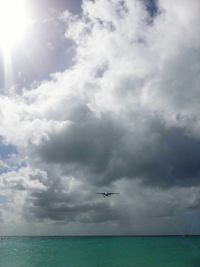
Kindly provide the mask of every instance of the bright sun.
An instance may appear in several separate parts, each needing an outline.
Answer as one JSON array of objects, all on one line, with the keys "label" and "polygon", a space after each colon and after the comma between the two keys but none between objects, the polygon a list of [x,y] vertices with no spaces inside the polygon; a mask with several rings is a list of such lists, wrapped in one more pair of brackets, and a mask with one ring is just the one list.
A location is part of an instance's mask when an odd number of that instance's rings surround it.
[{"label": "bright sun", "polygon": [[4,54],[5,53],[9,53],[9,52],[15,44],[21,41],[25,35],[25,31],[27,26],[27,12],[25,2],[26,0],[0,0],[0,46]]}]

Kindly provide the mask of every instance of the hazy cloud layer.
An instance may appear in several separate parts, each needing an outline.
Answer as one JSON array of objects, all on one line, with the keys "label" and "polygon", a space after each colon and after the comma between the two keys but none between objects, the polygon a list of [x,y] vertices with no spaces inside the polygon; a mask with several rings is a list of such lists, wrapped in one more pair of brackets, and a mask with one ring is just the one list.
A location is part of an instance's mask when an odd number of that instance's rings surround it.
[{"label": "hazy cloud layer", "polygon": [[[0,220],[19,221],[55,222],[54,233],[59,227],[58,222],[66,224],[69,232],[86,233],[98,233],[159,233],[179,233],[174,225],[178,222],[184,227],[183,216],[194,218],[192,232],[197,233],[198,219],[200,180],[200,118],[199,114],[200,82],[199,76],[200,66],[199,1],[176,0],[172,1],[158,0],[154,5],[149,2],[128,0],[121,1],[111,0],[100,0],[96,1],[83,1],[82,14],[71,14],[68,10],[59,17],[66,28],[65,38],[72,41],[76,50],[74,65],[62,73],[51,74],[51,80],[43,82],[30,90],[25,90],[19,95],[14,94],[0,97],[0,132],[5,144],[12,144],[18,152],[10,158],[0,162],[3,172],[0,177],[1,190],[7,196],[13,196],[10,200],[0,200]],[[100,197],[95,193],[110,190],[120,192],[120,195],[107,200]],[[13,205],[18,206],[13,213]],[[86,228],[89,223],[92,229]]]}]

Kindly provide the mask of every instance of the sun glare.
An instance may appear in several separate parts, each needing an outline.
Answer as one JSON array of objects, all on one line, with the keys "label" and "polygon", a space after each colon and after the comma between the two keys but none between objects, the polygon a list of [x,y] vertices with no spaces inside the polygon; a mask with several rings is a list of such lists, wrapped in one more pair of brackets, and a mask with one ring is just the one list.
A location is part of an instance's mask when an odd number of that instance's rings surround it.
[{"label": "sun glare", "polygon": [[0,0],[0,51],[3,55],[4,67],[4,83],[5,93],[9,93],[12,85],[12,74],[13,76],[12,67],[12,51],[17,44],[21,44],[21,42],[24,38],[26,33],[28,22],[28,12],[26,4],[27,4],[27,0]]},{"label": "sun glare", "polygon": [[25,2],[25,0],[0,0],[0,45],[3,52],[4,53],[8,53],[8,52],[14,45],[22,40],[25,35],[25,32],[27,24],[27,12]]}]

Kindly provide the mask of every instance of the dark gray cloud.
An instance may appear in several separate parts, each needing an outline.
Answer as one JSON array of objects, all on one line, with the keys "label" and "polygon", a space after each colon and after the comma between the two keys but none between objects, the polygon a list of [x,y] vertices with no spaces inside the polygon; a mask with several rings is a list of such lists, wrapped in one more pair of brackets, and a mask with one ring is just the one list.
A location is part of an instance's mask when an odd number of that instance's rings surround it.
[{"label": "dark gray cloud", "polygon": [[[129,121],[122,121],[120,117],[116,117],[105,114],[98,118],[82,103],[69,106],[69,117],[72,121],[60,131],[51,133],[35,150],[36,155],[40,157],[40,166],[48,171],[47,191],[33,191],[28,201],[32,205],[25,208],[27,218],[36,218],[40,220],[49,219],[64,222],[87,222],[94,223],[114,220],[117,224],[129,226],[135,219],[128,212],[124,213],[125,206],[120,207],[120,202],[116,202],[118,206],[111,207],[109,202],[103,203],[96,201],[95,192],[102,191],[106,188],[112,188],[113,183],[123,181],[124,177],[131,181],[139,179],[145,187],[158,188],[163,190],[177,188],[190,188],[199,184],[200,160],[200,140],[188,135],[186,130],[177,126],[169,127],[158,117],[146,115],[132,122],[131,117],[140,116],[139,114],[132,114]],[[165,203],[160,197],[161,204],[148,197],[148,208],[137,210],[135,216],[141,218],[157,218],[164,221],[168,218],[173,218],[175,213],[173,205],[175,204],[173,199]],[[63,192],[64,187],[59,175],[73,176],[78,180],[84,182],[86,187],[81,187],[75,192]],[[195,198],[184,207],[187,209],[198,209],[198,201],[195,193]],[[133,187],[122,189],[123,188],[113,189],[129,195],[135,194]],[[52,177],[52,168],[54,172],[55,177]],[[146,201],[146,196],[141,202]],[[134,200],[130,199],[129,204]],[[59,168],[59,172],[54,171]]]},{"label": "dark gray cloud", "polygon": [[29,189],[29,194],[26,202],[24,206],[24,216],[29,220],[37,220],[41,221],[48,220],[52,220],[65,223],[73,222],[94,223],[98,223],[110,221],[114,221],[119,219],[118,211],[115,206],[111,205],[111,203],[95,193],[99,190],[92,187],[88,185],[82,184],[73,188],[73,184],[77,182],[72,178],[62,177],[49,177],[47,185],[45,190],[41,190],[36,188]]},{"label": "dark gray cloud", "polygon": [[39,220],[49,219],[57,221],[63,221],[64,223],[73,222],[71,221],[78,222],[90,223],[103,222],[110,221],[118,219],[118,211],[111,207],[105,201],[104,203],[100,202],[95,202],[91,198],[91,202],[85,202],[81,203],[78,197],[74,200],[74,196],[66,193],[58,192],[56,193],[51,190],[47,190],[46,192],[40,192],[32,193],[29,199],[31,203],[31,207],[27,206],[25,210],[26,212],[26,217],[31,219],[36,218]]},{"label": "dark gray cloud", "polygon": [[45,141],[38,150],[38,153],[43,161],[53,163],[61,164],[65,166],[68,164],[77,168],[82,172],[86,171],[90,177],[94,175],[94,183],[98,182],[98,177],[102,175],[99,182],[103,182],[103,177],[106,172],[118,146],[120,145],[122,132],[121,126],[115,121],[106,116],[101,118],[89,117],[89,119],[77,123],[73,122],[65,129],[59,133],[51,136],[49,140]]},{"label": "dark gray cloud", "polygon": [[170,187],[179,186],[190,186],[199,184],[200,164],[200,141],[187,134],[187,132],[184,128],[176,127],[168,127],[158,118],[148,116],[144,122],[135,122],[130,121],[121,123],[120,117],[116,118],[110,118],[106,115],[99,118],[90,115],[81,122],[73,122],[60,132],[50,135],[48,139],[41,144],[37,151],[42,161],[51,164],[60,164],[61,168],[65,174],[83,176],[80,174],[84,173],[88,180],[95,184],[109,185],[111,182],[119,180],[125,177],[132,179],[140,177],[144,182],[150,186]]}]

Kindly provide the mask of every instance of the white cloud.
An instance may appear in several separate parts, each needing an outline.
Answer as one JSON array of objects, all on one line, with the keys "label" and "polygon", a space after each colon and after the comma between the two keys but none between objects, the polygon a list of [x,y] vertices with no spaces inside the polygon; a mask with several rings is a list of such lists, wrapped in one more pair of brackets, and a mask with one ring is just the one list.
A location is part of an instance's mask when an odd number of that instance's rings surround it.
[{"label": "white cloud", "polygon": [[[156,233],[153,223],[158,217],[159,233],[166,230],[166,226],[174,216],[172,209],[174,202],[178,211],[192,210],[199,207],[199,147],[200,128],[199,105],[199,50],[200,46],[198,9],[199,1],[176,0],[171,2],[159,0],[159,11],[150,24],[148,12],[142,2],[129,0],[121,1],[99,0],[101,1],[84,1],[82,15],[73,15],[66,11],[62,18],[66,25],[66,37],[72,39],[77,47],[74,66],[62,73],[52,74],[51,81],[45,81],[31,90],[26,90],[20,95],[1,96],[0,101],[0,131],[3,138],[17,147],[21,158],[29,166],[2,174],[0,178],[2,188],[17,191],[21,185],[24,190],[24,196],[20,203],[21,210],[27,198],[31,204],[26,206],[26,216],[41,219],[67,221],[91,223],[109,221],[112,226],[114,222],[117,231],[124,227],[124,220],[130,226],[133,220],[140,222],[141,218],[152,218],[152,227],[149,232]],[[94,205],[90,203],[94,197],[89,191],[106,190],[107,186],[122,193],[119,198],[106,202],[96,199]],[[144,226],[132,228],[128,231],[148,232]],[[101,207],[105,213],[97,210]],[[68,220],[66,214],[70,214]]]}]

